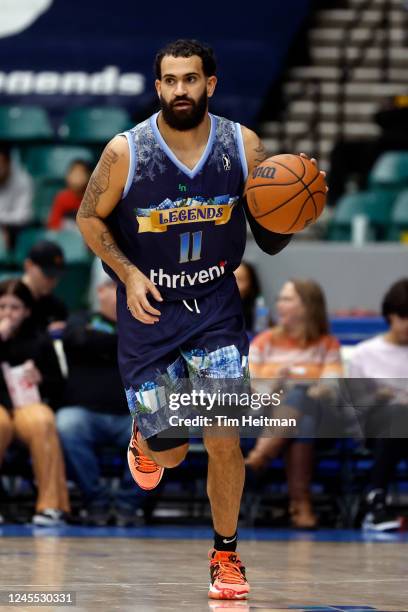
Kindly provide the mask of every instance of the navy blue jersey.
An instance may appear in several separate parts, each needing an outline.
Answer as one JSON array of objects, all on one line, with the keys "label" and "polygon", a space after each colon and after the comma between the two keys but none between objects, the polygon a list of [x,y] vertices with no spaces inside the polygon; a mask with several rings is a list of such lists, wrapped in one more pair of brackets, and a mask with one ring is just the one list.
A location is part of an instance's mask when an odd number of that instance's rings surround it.
[{"label": "navy blue jersey", "polygon": [[119,247],[129,260],[157,285],[163,297],[169,300],[198,298],[209,293],[239,265],[245,248],[246,223],[241,197],[247,173],[247,167],[240,124],[210,114],[211,128],[208,143],[200,160],[192,171],[179,161],[162,137],[157,126],[157,114],[125,133],[130,149],[130,168],[122,199],[106,221]]}]

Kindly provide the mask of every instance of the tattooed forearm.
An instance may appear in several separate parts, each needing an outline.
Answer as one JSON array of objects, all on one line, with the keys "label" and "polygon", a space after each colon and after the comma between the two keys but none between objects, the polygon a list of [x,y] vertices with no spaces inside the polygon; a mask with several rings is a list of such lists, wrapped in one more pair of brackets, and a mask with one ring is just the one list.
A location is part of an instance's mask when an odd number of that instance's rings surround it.
[{"label": "tattooed forearm", "polygon": [[257,166],[259,164],[267,158],[267,156],[265,148],[261,140],[259,138],[257,145],[254,150],[254,162]]},{"label": "tattooed forearm", "polygon": [[107,191],[109,187],[111,166],[116,163],[119,157],[110,147],[104,153],[100,160],[91,177],[79,209],[78,214],[79,217],[86,218],[97,216],[96,211],[100,196]]},{"label": "tattooed forearm", "polygon": [[110,231],[107,229],[101,233],[100,238],[100,243],[106,253],[110,253],[115,259],[117,261],[126,266],[132,266],[131,262],[129,261],[118,247]]}]

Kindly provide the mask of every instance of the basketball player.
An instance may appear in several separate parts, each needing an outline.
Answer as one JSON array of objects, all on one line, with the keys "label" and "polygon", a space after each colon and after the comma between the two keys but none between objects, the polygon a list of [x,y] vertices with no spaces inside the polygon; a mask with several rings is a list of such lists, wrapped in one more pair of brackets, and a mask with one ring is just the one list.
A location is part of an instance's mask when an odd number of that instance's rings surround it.
[{"label": "basketball player", "polygon": [[[173,468],[182,462],[188,450],[188,429],[171,437],[158,435],[170,429],[166,380],[177,388],[177,381],[190,377],[244,380],[247,373],[248,340],[245,331],[240,299],[233,272],[239,266],[245,246],[246,225],[242,195],[246,175],[267,156],[261,141],[251,130],[208,112],[208,99],[213,96],[217,82],[215,58],[211,49],[193,40],[177,40],[158,53],[155,64],[157,92],[162,110],[127,132],[117,136],[107,145],[91,178],[77,216],[78,224],[88,245],[101,258],[110,274],[118,282],[118,306],[119,364],[134,422],[128,454],[129,467],[135,480],[143,489],[153,489],[161,480],[164,468]],[[237,553],[237,523],[244,480],[244,467],[238,433],[218,438],[207,431],[203,438],[209,459],[207,488],[211,506],[215,534],[214,547],[209,553],[211,578],[209,597],[216,599],[246,599],[249,589],[244,567]],[[291,236],[274,234],[264,229],[247,213],[252,230],[259,245],[271,255],[288,245]]]}]

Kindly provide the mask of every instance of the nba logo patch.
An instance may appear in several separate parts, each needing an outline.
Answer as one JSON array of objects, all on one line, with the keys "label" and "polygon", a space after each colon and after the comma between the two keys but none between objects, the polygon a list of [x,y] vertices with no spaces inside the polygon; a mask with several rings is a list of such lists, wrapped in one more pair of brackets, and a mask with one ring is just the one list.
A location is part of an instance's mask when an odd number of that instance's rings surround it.
[{"label": "nba logo patch", "polygon": [[223,166],[224,166],[224,170],[227,171],[231,170],[231,163],[230,159],[228,155],[224,153],[222,156]]}]

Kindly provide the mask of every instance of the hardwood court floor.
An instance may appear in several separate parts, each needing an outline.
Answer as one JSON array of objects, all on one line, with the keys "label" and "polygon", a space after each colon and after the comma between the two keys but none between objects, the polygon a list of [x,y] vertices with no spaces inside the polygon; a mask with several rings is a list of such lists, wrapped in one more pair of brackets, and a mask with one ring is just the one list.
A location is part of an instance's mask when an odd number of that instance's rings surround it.
[{"label": "hardwood court floor", "polygon": [[[101,612],[156,612],[190,611],[199,612],[235,610],[261,612],[292,609],[319,608],[318,612],[338,610],[347,606],[357,608],[352,612],[369,612],[368,606],[377,610],[408,611],[407,541],[377,542],[295,540],[283,541],[241,541],[239,549],[246,566],[252,589],[251,597],[248,603],[240,602],[227,603],[207,601],[208,572],[206,559],[209,539],[170,539],[127,537],[52,537],[0,537],[0,592],[23,590],[49,590],[76,591],[76,607],[19,607],[20,610],[97,610]],[[1,606],[0,610],[10,611],[11,607]]]}]

